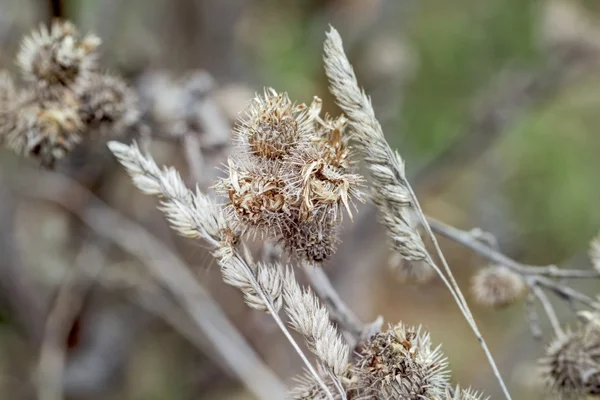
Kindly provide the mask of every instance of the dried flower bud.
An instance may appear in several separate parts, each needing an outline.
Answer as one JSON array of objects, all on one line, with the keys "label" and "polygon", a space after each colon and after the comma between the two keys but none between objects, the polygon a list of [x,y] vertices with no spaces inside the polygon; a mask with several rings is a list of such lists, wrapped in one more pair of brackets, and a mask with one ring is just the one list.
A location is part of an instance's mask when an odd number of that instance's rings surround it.
[{"label": "dried flower bud", "polygon": [[270,88],[265,90],[263,97],[257,95],[245,112],[245,116],[236,127],[236,138],[240,149],[243,153],[247,153],[262,159],[273,160],[281,159],[289,154],[298,143],[308,137],[311,127],[305,104],[296,105],[290,101],[289,97],[284,93],[279,94],[274,90]]},{"label": "dried flower bud", "polygon": [[476,302],[484,306],[499,308],[507,306],[518,300],[524,293],[526,288],[523,278],[518,274],[503,266],[489,266],[478,271],[472,280],[472,284],[471,288]]},{"label": "dried flower bud", "polygon": [[52,168],[57,160],[61,159],[68,154],[81,139],[80,134],[83,126],[76,109],[66,104],[56,103],[45,103],[43,107],[39,107],[37,113],[30,115],[28,130],[25,134],[26,136],[24,152],[26,156],[38,158],[43,166],[48,168]]},{"label": "dried flower bud", "polygon": [[277,168],[274,168],[270,171],[253,169],[252,165],[248,168],[237,164],[230,157],[229,162],[229,173],[227,177],[218,181],[214,187],[217,192],[229,198],[227,210],[235,228],[240,231],[276,235],[288,229],[289,223],[285,222],[290,219],[290,210],[285,195],[285,183]]},{"label": "dried flower bud", "polygon": [[294,254],[301,259],[314,263],[322,263],[328,260],[334,254],[339,241],[337,228],[333,217],[322,216],[324,217],[317,217],[310,221],[296,221],[290,225],[288,231],[283,232],[283,238],[284,244],[289,253]]},{"label": "dried flower bud", "polygon": [[50,28],[43,25],[22,41],[20,52],[16,58],[24,78],[28,82],[36,84],[41,89],[47,89],[58,86],[73,86],[95,68],[95,58],[94,51],[100,43],[100,39],[92,35],[81,36],[72,23],[55,21]]},{"label": "dried flower bud", "polygon": [[139,113],[136,94],[128,87],[123,80],[115,76],[94,74],[83,84],[76,89],[81,101],[80,114],[81,118],[84,123],[93,127],[98,127],[103,131],[108,131],[112,134],[122,134],[124,129],[131,126],[136,123],[139,118]]},{"label": "dried flower bud", "polygon": [[295,153],[290,162],[294,166],[298,167],[300,171],[290,168],[290,175],[288,180],[292,183],[289,187],[291,191],[289,195],[300,193],[300,219],[305,220],[310,220],[322,210],[331,209],[335,218],[340,215],[339,208],[343,206],[351,217],[350,203],[353,198],[360,198],[359,186],[363,179],[360,175],[349,173],[343,168],[330,164],[331,158],[330,145],[322,145],[318,147],[300,147]]},{"label": "dried flower bud", "polygon": [[600,395],[600,332],[596,326],[587,326],[575,332],[570,331],[554,339],[546,350],[546,355],[540,361],[542,368],[542,374],[549,390],[565,399],[574,399],[584,397],[588,395],[596,396]]},{"label": "dried flower bud", "polygon": [[429,334],[422,332],[420,327],[416,328],[410,328],[401,323],[385,332],[376,334],[364,345],[360,352],[360,358],[354,367],[353,373],[357,379],[356,386],[358,393],[366,398],[381,399],[396,398],[410,400],[433,399],[443,396],[446,392],[448,380],[447,362],[439,346],[432,350]]}]

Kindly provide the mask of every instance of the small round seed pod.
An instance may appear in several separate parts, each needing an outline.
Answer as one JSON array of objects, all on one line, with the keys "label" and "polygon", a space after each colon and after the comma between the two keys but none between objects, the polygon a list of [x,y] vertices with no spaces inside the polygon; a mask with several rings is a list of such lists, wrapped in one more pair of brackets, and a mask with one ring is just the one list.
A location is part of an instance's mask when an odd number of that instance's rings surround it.
[{"label": "small round seed pod", "polygon": [[100,43],[100,39],[93,35],[81,36],[72,23],[55,21],[49,28],[44,25],[40,26],[39,30],[33,32],[22,41],[20,50],[17,56],[17,62],[21,70],[24,80],[37,86],[42,93],[46,89],[51,90],[46,95],[53,95],[52,88],[71,87],[87,76],[95,67],[96,63],[94,51]]},{"label": "small round seed pod", "polygon": [[432,350],[429,334],[422,331],[420,327],[416,328],[411,328],[401,323],[385,332],[375,334],[363,347],[360,351],[360,358],[356,363],[352,372],[356,379],[356,389],[358,397],[363,396],[374,399],[387,399],[394,398],[410,400],[433,399],[444,396],[448,382],[447,362],[439,346]]},{"label": "small round seed pod", "polygon": [[556,337],[547,347],[545,356],[540,360],[541,372],[548,389],[562,399],[576,399],[586,396],[600,396],[600,333],[596,326],[585,326],[576,331],[569,331]]},{"label": "small round seed pod", "polygon": [[289,155],[293,148],[303,141],[307,139],[311,131],[311,122],[306,111],[306,106],[293,104],[285,93],[278,93],[270,88],[265,90],[264,96],[257,95],[245,111],[245,115],[238,123],[235,129],[235,138],[241,152],[251,155],[263,160],[280,160]]},{"label": "small round seed pod", "polygon": [[507,306],[518,300],[525,293],[525,284],[523,278],[518,274],[503,266],[489,266],[478,271],[473,278],[471,288],[476,302],[484,306],[498,308]]},{"label": "small round seed pod", "polygon": [[115,76],[94,74],[85,83],[78,86],[77,93],[80,99],[80,117],[83,122],[91,127],[99,128],[103,133],[120,134],[127,128],[135,124],[139,118],[138,100],[136,94],[127,86],[123,80]]}]

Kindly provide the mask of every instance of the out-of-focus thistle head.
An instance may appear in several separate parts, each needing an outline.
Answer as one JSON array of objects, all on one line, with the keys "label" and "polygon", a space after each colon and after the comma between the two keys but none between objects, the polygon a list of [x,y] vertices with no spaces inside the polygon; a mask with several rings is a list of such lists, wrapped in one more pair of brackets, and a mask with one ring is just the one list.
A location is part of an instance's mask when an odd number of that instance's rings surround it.
[{"label": "out-of-focus thistle head", "polygon": [[503,266],[489,266],[478,271],[473,278],[471,288],[476,302],[484,306],[498,308],[507,306],[518,300],[525,292],[526,287],[522,276]]},{"label": "out-of-focus thistle head", "polygon": [[93,35],[80,35],[75,26],[70,22],[54,21],[50,28],[44,25],[23,39],[17,61],[25,81],[35,85],[42,91],[59,87],[70,87],[86,78],[96,65],[94,52],[100,43],[100,39]]},{"label": "out-of-focus thistle head", "polygon": [[587,396],[600,396],[600,331],[596,324],[587,323],[575,331],[569,331],[556,337],[547,347],[545,356],[540,360],[542,375],[550,391],[562,399],[577,399]]},{"label": "out-of-focus thistle head", "polygon": [[383,399],[394,398],[412,400],[443,398],[448,384],[448,378],[447,361],[439,347],[432,349],[429,334],[424,332],[420,328],[410,328],[401,323],[384,332],[376,334],[365,344],[360,352],[360,359],[355,365],[353,372],[355,376],[357,390],[365,391],[366,398]]},{"label": "out-of-focus thistle head", "polygon": [[262,96],[257,94],[245,111],[245,115],[239,120],[235,130],[235,137],[241,152],[266,160],[280,160],[289,155],[292,151],[302,140],[306,140],[311,133],[311,125],[306,108],[304,104],[299,105],[292,103],[286,93],[277,93],[273,88],[267,88]]},{"label": "out-of-focus thistle head", "polygon": [[81,101],[80,114],[82,121],[87,125],[98,128],[103,132],[108,131],[114,134],[122,133],[124,129],[133,125],[139,120],[138,96],[129,88],[121,78],[110,75],[93,74],[87,80],[77,87],[77,92]]},{"label": "out-of-focus thistle head", "polygon": [[69,101],[68,95],[60,102],[50,101],[30,106],[21,110],[19,117],[25,119],[26,129],[22,136],[22,148],[14,149],[27,156],[39,159],[42,166],[49,168],[53,168],[56,162],[67,155],[81,139],[81,134],[84,127],[77,111],[76,100]]},{"label": "out-of-focus thistle head", "polygon": [[311,262],[324,262],[334,253],[337,240],[337,227],[344,208],[350,215],[352,200],[360,197],[359,187],[363,179],[359,175],[352,173],[347,139],[344,135],[346,119],[342,116],[334,120],[328,116],[320,118],[321,100],[315,97],[310,106],[293,103],[285,93],[278,93],[272,89],[266,89],[263,95],[257,95],[237,125],[236,136],[238,154],[230,157],[227,176],[216,183],[215,190],[228,199],[229,216],[233,218],[233,225],[241,232],[259,233],[282,241],[290,253]]}]

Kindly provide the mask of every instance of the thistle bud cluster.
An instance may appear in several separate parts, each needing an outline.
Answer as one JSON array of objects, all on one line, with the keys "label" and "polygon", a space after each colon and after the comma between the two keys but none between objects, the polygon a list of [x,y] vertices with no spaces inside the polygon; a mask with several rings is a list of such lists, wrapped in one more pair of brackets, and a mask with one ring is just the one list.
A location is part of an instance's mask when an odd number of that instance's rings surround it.
[{"label": "thistle bud cluster", "polygon": [[291,253],[310,262],[321,262],[326,260],[334,253],[337,240],[337,227],[344,208],[350,216],[352,200],[361,196],[358,188],[363,178],[352,172],[347,140],[344,136],[346,120],[343,116],[335,119],[328,116],[320,118],[321,100],[316,97],[310,106],[292,103],[286,94],[268,88],[262,96],[257,95],[239,121],[235,130],[237,153],[228,159],[228,177],[217,182],[215,190],[228,198],[227,209],[233,224],[240,232],[264,236],[280,240]]},{"label": "thistle bud cluster", "polygon": [[98,71],[96,50],[101,40],[93,35],[81,35],[72,23],[55,21],[50,27],[42,26],[23,39],[17,60],[24,85],[19,89],[8,73],[3,71],[0,77],[0,144],[22,155],[37,158],[44,167],[52,168],[56,162],[71,152],[86,134],[97,130],[119,134],[138,120],[136,96],[121,79]]}]

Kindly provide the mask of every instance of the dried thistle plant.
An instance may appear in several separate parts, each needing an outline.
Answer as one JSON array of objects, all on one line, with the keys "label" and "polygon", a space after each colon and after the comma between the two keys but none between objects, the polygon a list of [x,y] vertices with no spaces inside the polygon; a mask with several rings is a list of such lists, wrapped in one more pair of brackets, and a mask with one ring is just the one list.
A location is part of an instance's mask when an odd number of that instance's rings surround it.
[{"label": "dried thistle plant", "polygon": [[236,153],[228,161],[228,175],[216,183],[215,190],[228,199],[227,211],[235,229],[242,234],[249,233],[281,241],[289,252],[301,259],[316,263],[324,262],[334,253],[337,240],[337,226],[341,218],[343,208],[351,215],[351,200],[360,198],[359,187],[363,179],[353,172],[348,157],[349,152],[347,140],[344,136],[345,118],[320,117],[321,100],[316,97],[310,106],[293,103],[285,93],[278,93],[272,89],[266,89],[263,95],[257,95],[245,112],[235,128]]},{"label": "dried thistle plant", "polygon": [[136,94],[119,78],[98,72],[96,50],[101,40],[93,35],[81,35],[72,23],[55,21],[49,28],[43,25],[23,39],[17,61],[25,86],[19,90],[4,71],[0,80],[0,144],[22,155],[38,159],[42,166],[52,169],[57,161],[65,157],[86,136],[98,130],[118,136],[136,123],[139,117]]}]

